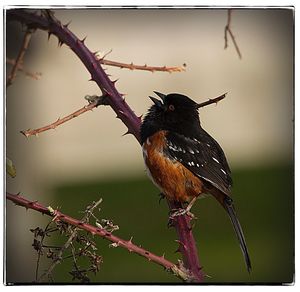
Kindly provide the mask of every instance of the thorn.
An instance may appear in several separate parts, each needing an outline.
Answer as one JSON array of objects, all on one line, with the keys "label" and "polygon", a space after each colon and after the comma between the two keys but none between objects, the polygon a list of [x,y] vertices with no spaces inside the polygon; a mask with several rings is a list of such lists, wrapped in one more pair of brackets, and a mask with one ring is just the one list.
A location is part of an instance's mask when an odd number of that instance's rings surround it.
[{"label": "thorn", "polygon": [[68,28],[68,27],[72,21],[71,19],[69,22],[64,25],[62,25],[66,28]]},{"label": "thorn", "polygon": [[52,34],[49,30],[48,35],[48,42],[50,38],[50,37]]},{"label": "thorn", "polygon": [[81,42],[83,45],[87,37],[86,35],[81,41]]},{"label": "thorn", "polygon": [[134,134],[129,130],[123,134],[122,137],[127,135],[130,134]]},{"label": "thorn", "polygon": [[92,76],[88,81],[95,81]]},{"label": "thorn", "polygon": [[141,122],[142,120],[143,114],[139,116],[138,117],[138,118]]},{"label": "thorn", "polygon": [[61,47],[62,46],[64,42],[59,39],[58,40],[58,47]]},{"label": "thorn", "polygon": [[113,80],[112,82],[115,86],[115,83],[120,79],[115,79],[117,80]]},{"label": "thorn", "polygon": [[27,138],[31,135],[27,133],[31,130],[29,129],[25,130],[27,131],[20,131],[21,135],[22,134]]},{"label": "thorn", "polygon": [[133,236],[131,236],[128,242],[129,244],[133,244],[132,243]]}]

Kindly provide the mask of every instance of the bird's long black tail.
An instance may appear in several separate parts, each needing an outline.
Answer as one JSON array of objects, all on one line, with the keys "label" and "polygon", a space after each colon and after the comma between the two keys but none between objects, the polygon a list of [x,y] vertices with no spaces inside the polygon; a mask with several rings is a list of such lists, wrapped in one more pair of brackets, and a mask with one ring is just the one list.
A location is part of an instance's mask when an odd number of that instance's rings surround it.
[{"label": "bird's long black tail", "polygon": [[242,228],[237,217],[233,203],[233,201],[230,197],[226,196],[224,197],[223,198],[223,206],[227,212],[229,216],[236,234],[239,241],[240,246],[243,253],[248,272],[250,273],[252,268],[250,259],[245,239],[242,229]]}]

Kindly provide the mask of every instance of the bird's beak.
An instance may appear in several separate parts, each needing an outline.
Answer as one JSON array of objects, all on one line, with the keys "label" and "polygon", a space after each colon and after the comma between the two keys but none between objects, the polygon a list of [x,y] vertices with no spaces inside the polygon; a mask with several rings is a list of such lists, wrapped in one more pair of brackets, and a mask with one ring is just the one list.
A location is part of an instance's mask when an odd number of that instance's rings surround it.
[{"label": "bird's beak", "polygon": [[163,103],[165,102],[166,95],[156,91],[154,91],[155,94],[160,97]]},{"label": "bird's beak", "polygon": [[149,97],[157,107],[162,108],[163,108],[165,99],[165,95],[161,93],[154,91],[154,93],[160,97],[162,101],[159,100],[151,96],[149,96]]}]

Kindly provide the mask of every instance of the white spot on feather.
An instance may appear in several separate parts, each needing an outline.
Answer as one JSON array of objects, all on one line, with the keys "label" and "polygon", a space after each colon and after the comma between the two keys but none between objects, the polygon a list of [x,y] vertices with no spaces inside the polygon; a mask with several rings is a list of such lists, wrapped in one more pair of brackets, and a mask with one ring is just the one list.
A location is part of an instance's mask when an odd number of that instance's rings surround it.
[{"label": "white spot on feather", "polygon": [[194,151],[190,148],[189,147],[189,152],[192,154],[194,154]]},{"label": "white spot on feather", "polygon": [[220,163],[216,158],[212,157],[212,159],[218,163]]}]

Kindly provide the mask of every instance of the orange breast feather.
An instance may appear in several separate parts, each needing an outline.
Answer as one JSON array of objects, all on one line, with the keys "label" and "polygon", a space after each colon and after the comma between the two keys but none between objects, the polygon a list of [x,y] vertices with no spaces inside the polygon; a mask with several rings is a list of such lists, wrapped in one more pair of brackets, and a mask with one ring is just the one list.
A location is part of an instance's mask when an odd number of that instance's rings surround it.
[{"label": "orange breast feather", "polygon": [[164,149],[166,145],[165,135],[166,131],[159,131],[147,139],[142,146],[145,163],[148,169],[149,175],[152,180],[169,199],[185,202],[189,202],[192,198],[200,195],[202,191],[202,184],[199,178],[186,168],[179,162],[170,158],[164,154]]}]

